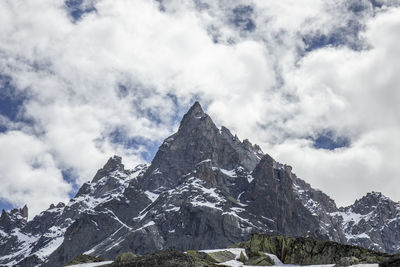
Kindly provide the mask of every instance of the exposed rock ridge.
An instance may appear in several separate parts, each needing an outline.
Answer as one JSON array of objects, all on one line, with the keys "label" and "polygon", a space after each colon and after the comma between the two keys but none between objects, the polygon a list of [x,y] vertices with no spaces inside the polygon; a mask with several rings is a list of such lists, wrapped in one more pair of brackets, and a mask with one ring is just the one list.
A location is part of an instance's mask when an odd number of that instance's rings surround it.
[{"label": "exposed rock ridge", "polygon": [[307,265],[326,264],[337,264],[334,266],[346,266],[361,263],[377,263],[384,262],[394,257],[388,254],[366,249],[361,247],[345,245],[330,241],[324,241],[301,237],[297,238],[281,236],[254,234],[250,240],[239,244],[239,246],[246,249],[246,254],[249,255],[256,254],[260,252],[267,252],[275,255],[285,264]]},{"label": "exposed rock ridge", "polygon": [[75,197],[66,204],[51,205],[49,209],[27,222],[24,216],[27,212],[23,209],[12,212],[3,212],[0,218],[0,264],[11,266],[18,264],[22,266],[60,266],[80,254],[112,258],[127,250],[140,254],[171,248],[183,250],[218,248],[248,239],[252,233],[263,233],[313,237],[319,239],[327,239],[347,244],[354,244],[382,251],[399,252],[399,232],[400,205],[377,193],[371,193],[351,206],[338,209],[334,201],[322,192],[313,188],[294,174],[291,167],[280,163],[247,140],[241,141],[224,126],[219,130],[197,101],[183,118],[178,131],[163,142],[150,165],[140,165],[132,170],[126,170],[119,156],[112,156],[90,182],[83,184]]},{"label": "exposed rock ridge", "polygon": [[114,155],[114,156],[110,158],[104,166],[104,167],[98,170],[96,174],[92,180],[92,182],[96,182],[105,176],[109,173],[113,171],[120,171],[124,172],[125,171],[124,166],[122,163],[122,158],[118,156]]},{"label": "exposed rock ridge", "polygon": [[8,212],[3,209],[1,214],[0,221],[0,226],[4,231],[9,232],[13,229],[15,228],[19,228],[25,225],[28,219],[28,209],[26,204],[23,208],[17,209],[17,208],[12,210]]},{"label": "exposed rock ridge", "polygon": [[161,145],[145,175],[144,174],[142,183],[145,188],[149,187],[155,189],[162,187],[167,188],[174,188],[182,182],[179,178],[195,169],[198,164],[208,162],[215,167],[230,170],[241,167],[250,172],[255,168],[263,154],[259,146],[253,145],[247,140],[241,142],[237,136],[233,136],[227,128],[223,127],[219,130],[210,117],[202,109],[197,101],[184,116],[179,127],[178,132],[167,138]]}]

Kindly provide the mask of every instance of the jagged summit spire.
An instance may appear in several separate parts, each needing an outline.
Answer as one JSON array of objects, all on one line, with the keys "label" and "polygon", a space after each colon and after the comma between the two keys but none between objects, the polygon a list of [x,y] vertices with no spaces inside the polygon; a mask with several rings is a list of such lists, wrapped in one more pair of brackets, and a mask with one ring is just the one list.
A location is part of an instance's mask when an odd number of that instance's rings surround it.
[{"label": "jagged summit spire", "polygon": [[263,154],[258,146],[253,146],[248,140],[241,142],[237,136],[232,135],[228,129],[222,126],[221,131],[214,123],[209,115],[204,112],[199,102],[196,101],[184,116],[177,132],[167,138],[159,148],[150,166],[147,170],[145,175],[146,179],[142,181],[147,186],[155,189],[160,187],[171,188],[180,182],[179,177],[192,171],[197,168],[201,162],[209,162],[215,168],[220,168],[226,170],[231,170],[240,166],[243,170],[252,171],[258,163]]},{"label": "jagged summit spire", "polygon": [[26,204],[25,204],[23,208],[21,209],[21,213],[22,217],[27,219],[28,217],[28,208]]},{"label": "jagged summit spire", "polygon": [[212,122],[211,118],[205,113],[200,104],[197,100],[191,107],[187,113],[184,116],[181,121],[179,129],[180,130],[187,128],[192,128],[190,127],[196,125],[205,118],[207,118],[207,121]]},{"label": "jagged summit spire", "polygon": [[205,115],[205,114],[199,102],[197,101],[195,101],[191,108],[189,110],[187,114],[189,114],[196,117],[200,117]]},{"label": "jagged summit spire", "polygon": [[393,202],[390,199],[380,192],[371,191],[373,192],[369,192],[364,196],[357,200],[356,200],[354,205],[356,205],[360,203],[364,204],[365,203],[377,203],[380,201],[388,201]]},{"label": "jagged summit spire", "polygon": [[103,167],[104,168],[99,169],[93,179],[92,182],[96,182],[109,173],[109,172],[117,170],[124,170],[124,166],[122,163],[122,159],[120,156],[114,155],[114,156],[109,158],[107,162]]}]

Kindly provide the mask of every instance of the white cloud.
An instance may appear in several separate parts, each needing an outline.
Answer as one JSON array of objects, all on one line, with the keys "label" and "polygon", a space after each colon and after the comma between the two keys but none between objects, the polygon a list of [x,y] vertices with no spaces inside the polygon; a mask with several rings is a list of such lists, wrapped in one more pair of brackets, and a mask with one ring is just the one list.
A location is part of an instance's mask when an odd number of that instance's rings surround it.
[{"label": "white cloud", "polygon": [[36,138],[20,132],[11,131],[4,134],[0,134],[0,169],[1,197],[8,200],[15,205],[21,207],[25,204],[29,205],[30,218],[49,206],[49,203],[55,203],[68,200],[68,194],[72,188],[69,184],[63,181],[61,173],[48,150],[47,146]]},{"label": "white cloud", "polygon": [[[85,14],[80,21],[73,22],[67,14],[63,1],[40,0],[32,2],[16,0],[0,2],[0,70],[13,78],[16,89],[28,96],[24,104],[24,115],[34,123],[22,125],[0,117],[0,122],[11,127],[18,138],[7,137],[12,133],[2,135],[3,140],[29,140],[40,145],[36,150],[22,150],[14,160],[14,164],[46,154],[51,165],[42,165],[34,173],[53,171],[59,175],[45,176],[50,182],[65,185],[60,176],[60,169],[72,169],[77,176],[77,184],[91,179],[97,169],[113,154],[121,155],[129,167],[142,161],[140,153],[147,149],[143,143],[134,151],[112,141],[110,134],[117,129],[125,133],[127,137],[159,142],[176,129],[175,116],[189,105],[193,97],[199,98],[217,123],[230,127],[241,136],[261,144],[265,150],[283,162],[289,162],[300,176],[335,197],[340,204],[354,200],[353,186],[359,183],[361,176],[364,186],[357,186],[357,197],[376,187],[396,199],[393,176],[399,175],[395,166],[397,141],[393,137],[399,130],[399,94],[397,89],[399,65],[395,55],[399,55],[398,9],[388,8],[372,18],[372,6],[361,16],[357,17],[338,2],[332,4],[322,0],[296,1],[240,1],[252,6],[254,11],[250,15],[256,26],[253,32],[246,32],[232,25],[232,9],[239,3],[207,1],[209,8],[199,9],[192,1],[165,0],[166,12],[160,12],[157,2],[145,0],[141,1],[105,0],[95,2],[96,12]],[[325,47],[307,54],[303,57],[305,45],[301,37],[317,32],[329,35],[340,27],[346,27],[348,21],[357,19],[362,24],[367,23],[363,40],[371,46],[370,50],[355,51],[345,47]],[[303,139],[328,129],[353,140],[350,148],[332,151],[316,150]],[[32,193],[12,196],[0,188],[0,196],[17,204],[27,201],[30,206],[47,208],[49,199],[37,201],[32,196],[44,188],[45,184],[38,183],[28,187],[18,184],[22,193],[27,187]],[[374,182],[383,170],[388,186],[378,185]],[[349,191],[341,190],[335,180],[349,181]],[[20,176],[29,177],[31,170],[28,165],[20,170]],[[69,189],[61,189],[60,201]],[[176,95],[178,102],[176,106],[171,95]],[[355,37],[350,35],[349,42],[356,42]],[[372,142],[375,136],[381,141]],[[10,179],[10,175],[3,176],[5,180]]]},{"label": "white cloud", "polygon": [[397,164],[400,160],[398,153],[400,146],[397,136],[400,130],[400,109],[397,103],[400,103],[400,93],[398,86],[400,79],[397,74],[400,70],[397,58],[400,56],[400,50],[396,43],[400,35],[399,29],[400,23],[400,9],[395,9],[380,15],[368,22],[365,37],[372,50],[358,52],[342,48],[328,48],[313,52],[303,59],[300,66],[292,77],[299,90],[301,113],[290,123],[298,128],[299,133],[307,132],[311,130],[300,126],[306,125],[320,129],[326,128],[333,129],[343,136],[347,136],[354,141],[349,148],[333,151],[315,150],[308,144],[300,146],[289,142],[274,148],[276,155],[283,161],[291,162],[300,175],[335,198],[340,205],[349,204],[354,201],[355,196],[360,197],[368,191],[381,191],[395,200],[399,200],[396,180],[400,175]]}]

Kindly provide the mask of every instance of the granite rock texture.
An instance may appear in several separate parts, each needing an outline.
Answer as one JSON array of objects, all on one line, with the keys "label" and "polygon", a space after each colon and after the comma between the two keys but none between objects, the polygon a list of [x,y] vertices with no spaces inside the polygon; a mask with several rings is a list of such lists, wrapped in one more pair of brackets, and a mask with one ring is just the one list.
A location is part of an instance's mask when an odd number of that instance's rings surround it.
[{"label": "granite rock texture", "polygon": [[275,234],[314,238],[361,246],[379,251],[392,253],[400,251],[400,204],[392,201],[381,194],[373,192],[348,207],[338,208],[333,200],[321,191],[315,189],[294,174],[291,167],[280,163],[247,140],[242,141],[225,127],[218,128],[197,101],[184,116],[177,132],[164,140],[151,163],[140,165],[132,170],[126,169],[120,157],[112,156],[89,182],[82,185],[75,197],[66,204],[53,205],[31,220],[27,222],[27,208],[3,211],[0,220],[0,265],[11,266],[61,266],[81,254],[112,259],[124,252],[130,251],[136,254],[144,254],[169,249],[181,250],[222,248],[237,242],[248,240],[253,233]]}]

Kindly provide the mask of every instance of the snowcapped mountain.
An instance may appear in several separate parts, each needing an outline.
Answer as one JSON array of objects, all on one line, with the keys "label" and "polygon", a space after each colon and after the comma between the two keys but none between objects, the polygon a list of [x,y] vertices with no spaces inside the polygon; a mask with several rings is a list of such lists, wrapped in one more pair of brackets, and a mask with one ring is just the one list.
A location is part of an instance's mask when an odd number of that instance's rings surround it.
[{"label": "snowcapped mountain", "polygon": [[373,192],[356,201],[352,206],[338,209],[340,210],[329,215],[339,219],[340,225],[344,235],[340,240],[342,242],[361,246],[376,250],[390,252],[392,253],[400,251],[400,203],[397,203],[391,200],[380,193]]},{"label": "snowcapped mountain", "polygon": [[400,203],[396,203],[378,193],[371,193],[346,208],[337,208],[335,202],[322,192],[314,189],[304,181],[296,177],[290,166],[281,164],[247,140],[241,141],[225,127],[218,129],[209,116],[204,113],[197,101],[184,116],[177,132],[164,141],[150,165],[140,165],[132,170],[126,170],[119,156],[112,157],[97,173],[91,181],[84,184],[73,199],[67,204],[52,205],[31,221],[27,221],[27,207],[2,213],[0,220],[0,264],[7,266],[61,266],[77,255],[82,253],[111,258],[122,252],[129,251],[140,254],[168,248],[184,250],[221,248],[248,239],[252,233],[269,233],[311,237],[358,245],[377,250],[389,252],[400,252]]}]

